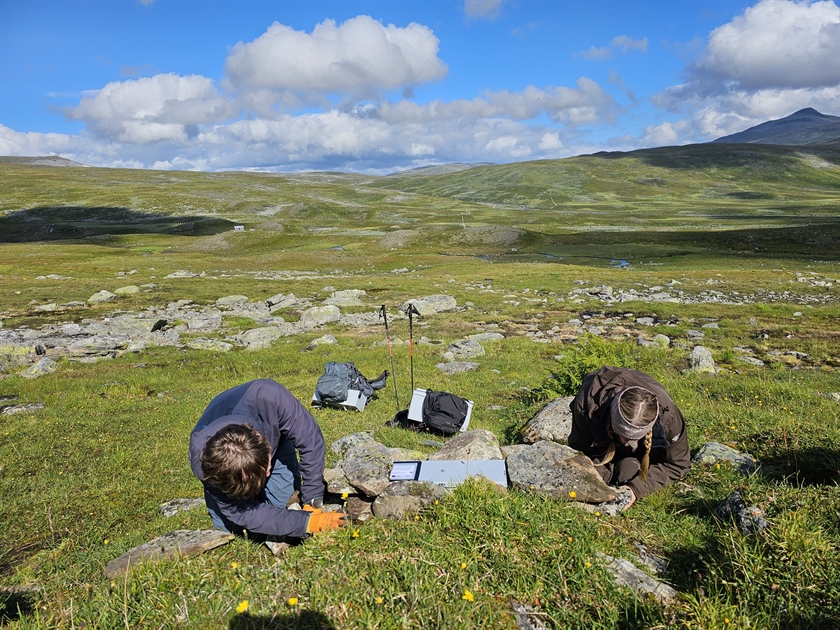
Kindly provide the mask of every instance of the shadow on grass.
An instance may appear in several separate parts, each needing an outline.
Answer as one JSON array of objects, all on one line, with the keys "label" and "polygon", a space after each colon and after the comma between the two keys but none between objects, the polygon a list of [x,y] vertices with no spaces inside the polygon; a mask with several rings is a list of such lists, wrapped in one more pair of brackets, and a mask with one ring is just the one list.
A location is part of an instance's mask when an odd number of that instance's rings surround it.
[{"label": "shadow on grass", "polygon": [[7,623],[20,619],[31,614],[34,610],[35,605],[34,598],[35,593],[31,592],[4,592],[0,591],[0,625],[4,625]]},{"label": "shadow on grass", "polygon": [[322,613],[308,610],[304,610],[297,613],[293,613],[277,616],[266,616],[238,615],[230,619],[229,630],[281,630],[285,629],[306,630],[335,630],[336,626]]},{"label": "shadow on grass", "polygon": [[172,234],[200,236],[211,235],[232,230],[234,224],[228,220],[198,215],[190,216],[165,215],[138,211],[123,207],[95,206],[67,206],[63,207],[41,207],[10,212],[0,217],[0,242],[17,243],[40,241],[75,240],[104,235],[149,234]]},{"label": "shadow on grass", "polygon": [[755,167],[757,162],[764,161],[782,170],[789,167],[789,159],[800,159],[802,153],[817,155],[829,162],[836,164],[840,163],[840,150],[830,145],[792,146],[745,144],[718,144],[706,143],[672,147],[664,147],[626,152],[605,152],[595,153],[592,157],[611,160],[633,157],[641,159],[652,166],[673,170],[697,169],[710,166],[720,168]]},{"label": "shadow on grass", "polygon": [[786,480],[790,483],[812,486],[819,485],[834,485],[840,483],[840,449],[818,446],[808,448],[791,450],[770,458],[762,458],[762,471],[765,476],[775,479]]}]

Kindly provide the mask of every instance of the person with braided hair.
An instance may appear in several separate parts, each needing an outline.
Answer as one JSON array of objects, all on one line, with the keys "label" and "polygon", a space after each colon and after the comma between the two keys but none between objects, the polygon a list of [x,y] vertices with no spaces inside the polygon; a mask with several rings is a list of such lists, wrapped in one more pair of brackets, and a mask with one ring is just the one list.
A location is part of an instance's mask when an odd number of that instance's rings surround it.
[{"label": "person with braided hair", "polygon": [[660,383],[645,373],[627,368],[605,366],[585,376],[579,391],[570,405],[573,418],[572,428],[568,441],[569,445],[589,457],[606,483],[629,490],[631,495],[625,509],[641,498],[683,477],[690,467],[690,454],[684,417],[676,404]]}]

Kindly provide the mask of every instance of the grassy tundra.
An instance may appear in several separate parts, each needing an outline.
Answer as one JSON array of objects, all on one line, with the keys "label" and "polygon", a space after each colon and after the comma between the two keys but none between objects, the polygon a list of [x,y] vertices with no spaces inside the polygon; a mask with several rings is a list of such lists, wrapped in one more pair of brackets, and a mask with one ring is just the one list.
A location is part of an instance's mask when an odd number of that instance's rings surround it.
[{"label": "grassy tundra", "polygon": [[[514,606],[528,606],[532,623],[558,628],[840,628],[840,403],[830,395],[840,391],[840,149],[734,145],[700,145],[426,174],[422,171],[386,177],[334,174],[180,173],[0,164],[0,290],[3,328],[20,329],[103,318],[185,299],[208,305],[224,295],[243,294],[255,302],[283,292],[321,302],[325,287],[365,289],[363,313],[435,292],[455,296],[460,309],[419,320],[414,332],[444,344],[417,346],[414,361],[417,385],[453,391],[476,401],[471,427],[492,430],[504,444],[516,442],[521,425],[554,396],[572,394],[581,375],[605,363],[646,370],[666,386],[687,416],[692,451],[710,441],[726,442],[762,460],[764,472],[745,477],[726,467],[693,467],[687,477],[614,518],[598,517],[559,501],[513,492],[502,497],[480,483],[469,483],[413,521],[375,521],[312,538],[277,560],[266,548],[241,540],[194,558],[138,566],[123,580],[106,579],[103,566],[127,550],[172,530],[210,527],[203,509],[163,518],[157,506],[173,498],[202,496],[185,458],[189,431],[210,398],[223,389],[257,377],[274,377],[306,402],[327,360],[352,360],[369,376],[389,366],[382,326],[357,329],[330,326],[311,334],[281,338],[266,350],[220,353],[159,347],[89,364],[62,360],[57,372],[34,380],[10,374],[0,382],[2,400],[45,403],[43,409],[0,417],[0,620],[15,628],[515,628]],[[385,444],[429,451],[419,435],[382,426],[396,411],[391,385],[360,414],[312,410],[329,442],[365,429]],[[680,594],[668,607],[615,586],[597,552],[630,559],[639,543],[669,563],[665,578]],[[476,370],[449,377],[435,368],[447,343],[493,325],[506,339],[489,345]],[[734,489],[765,511],[771,527],[759,536],[745,536],[711,512]],[[691,345],[687,332],[714,321],[703,340],[722,369],[717,376],[683,373]],[[154,285],[114,302],[42,313],[37,305],[77,301],[127,284]],[[601,285],[639,292],[641,298],[612,305],[573,290]],[[401,402],[410,396],[408,348],[397,344],[393,353]],[[569,319],[616,320],[601,336],[581,334]],[[680,302],[645,301],[640,294],[658,287],[680,292]],[[660,333],[673,339],[666,349],[639,346],[635,338]],[[225,318],[223,338],[255,326],[242,318]],[[304,351],[312,340],[328,331],[339,343]],[[393,319],[392,336],[408,338],[407,319]],[[165,279],[177,269],[203,273],[198,277]],[[763,367],[740,361],[745,351],[764,361]],[[657,318],[652,328],[631,325],[642,316]]]}]

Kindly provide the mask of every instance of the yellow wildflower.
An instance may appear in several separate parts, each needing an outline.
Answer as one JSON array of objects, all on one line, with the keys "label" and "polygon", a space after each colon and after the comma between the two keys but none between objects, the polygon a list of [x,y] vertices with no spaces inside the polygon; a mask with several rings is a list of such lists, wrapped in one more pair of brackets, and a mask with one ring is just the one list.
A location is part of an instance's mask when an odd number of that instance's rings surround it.
[{"label": "yellow wildflower", "polygon": [[465,589],[463,596],[462,594],[462,599],[467,601],[469,602],[473,602],[474,600],[474,596],[470,591]]},{"label": "yellow wildflower", "polygon": [[467,565],[465,562],[462,562],[460,566],[461,569],[466,569]]},{"label": "yellow wildflower", "polygon": [[569,536],[568,539],[569,542],[573,542],[573,537],[571,536]]},{"label": "yellow wildflower", "polygon": [[590,568],[592,565],[592,563],[588,561],[584,563],[586,568]]},{"label": "yellow wildflower", "polygon": [[239,563],[237,562],[232,562],[231,565],[231,569],[235,570],[238,569],[239,565]]},{"label": "yellow wildflower", "polygon": [[248,611],[249,607],[249,600],[242,600],[236,608],[236,612],[240,614],[242,614]]},{"label": "yellow wildflower", "polygon": [[300,600],[296,597],[291,597],[287,599],[287,605],[291,607],[296,606]]},{"label": "yellow wildflower", "polygon": [[376,597],[375,602],[376,604],[381,605],[383,602],[383,598],[381,597]]},{"label": "yellow wildflower", "polygon": [[359,531],[360,530],[357,529],[353,530],[352,535],[353,538],[358,538],[359,536]]},{"label": "yellow wildflower", "polygon": [[569,493],[569,497],[573,499],[577,496],[575,491],[570,491]]},{"label": "yellow wildflower", "polygon": [[108,545],[109,543],[109,539],[104,539],[103,543],[104,545]]},{"label": "yellow wildflower", "polygon": [[348,492],[343,492],[341,495],[341,499],[344,500],[346,500],[347,499],[349,495]]}]

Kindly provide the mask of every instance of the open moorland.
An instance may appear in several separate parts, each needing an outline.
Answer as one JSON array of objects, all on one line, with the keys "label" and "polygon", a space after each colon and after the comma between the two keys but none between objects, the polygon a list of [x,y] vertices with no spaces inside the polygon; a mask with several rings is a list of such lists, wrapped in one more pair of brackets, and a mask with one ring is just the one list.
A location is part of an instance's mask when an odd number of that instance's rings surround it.
[{"label": "open moorland", "polygon": [[[329,173],[286,174],[169,172],[45,166],[0,160],[0,558],[0,621],[17,628],[839,628],[840,612],[840,148],[713,144],[461,169],[436,168],[383,177]],[[585,373],[607,363],[645,370],[665,385],[686,415],[693,454],[710,441],[724,443],[762,463],[747,475],[726,465],[694,465],[686,478],[610,518],[564,501],[470,481],[408,520],[374,519],[309,539],[277,558],[264,546],[240,539],[201,555],[135,566],[124,578],[106,578],[104,566],[131,548],[174,530],[207,530],[211,521],[201,507],[164,517],[158,506],[173,499],[203,496],[185,457],[189,433],[208,400],[224,389],[255,378],[276,378],[307,404],[327,361],[352,361],[370,378],[391,367],[379,308],[386,305],[393,344],[394,376],[362,412],[312,408],[328,442],[365,430],[385,445],[432,453],[431,436],[384,426],[410,400],[412,367],[417,386],[452,391],[475,402],[470,428],[491,430],[504,446],[521,442],[523,425],[555,397],[571,395]],[[637,562],[641,548],[665,566],[657,576],[678,592],[667,604],[616,585],[601,554]],[[735,489],[764,515],[768,527],[751,535],[713,512]],[[409,321],[399,309],[408,299],[449,295],[458,306],[414,320],[414,359],[408,354]],[[453,343],[486,332],[502,333],[463,371],[451,370]],[[340,305],[341,319],[308,327],[299,322],[306,311],[352,289],[358,301]],[[159,344],[116,327],[143,318],[164,322]],[[689,354],[699,344],[711,351],[717,373],[690,372]],[[267,328],[277,331],[258,342],[252,331]],[[265,302],[280,296],[281,306],[266,313]],[[44,373],[29,369],[50,358]]]}]

